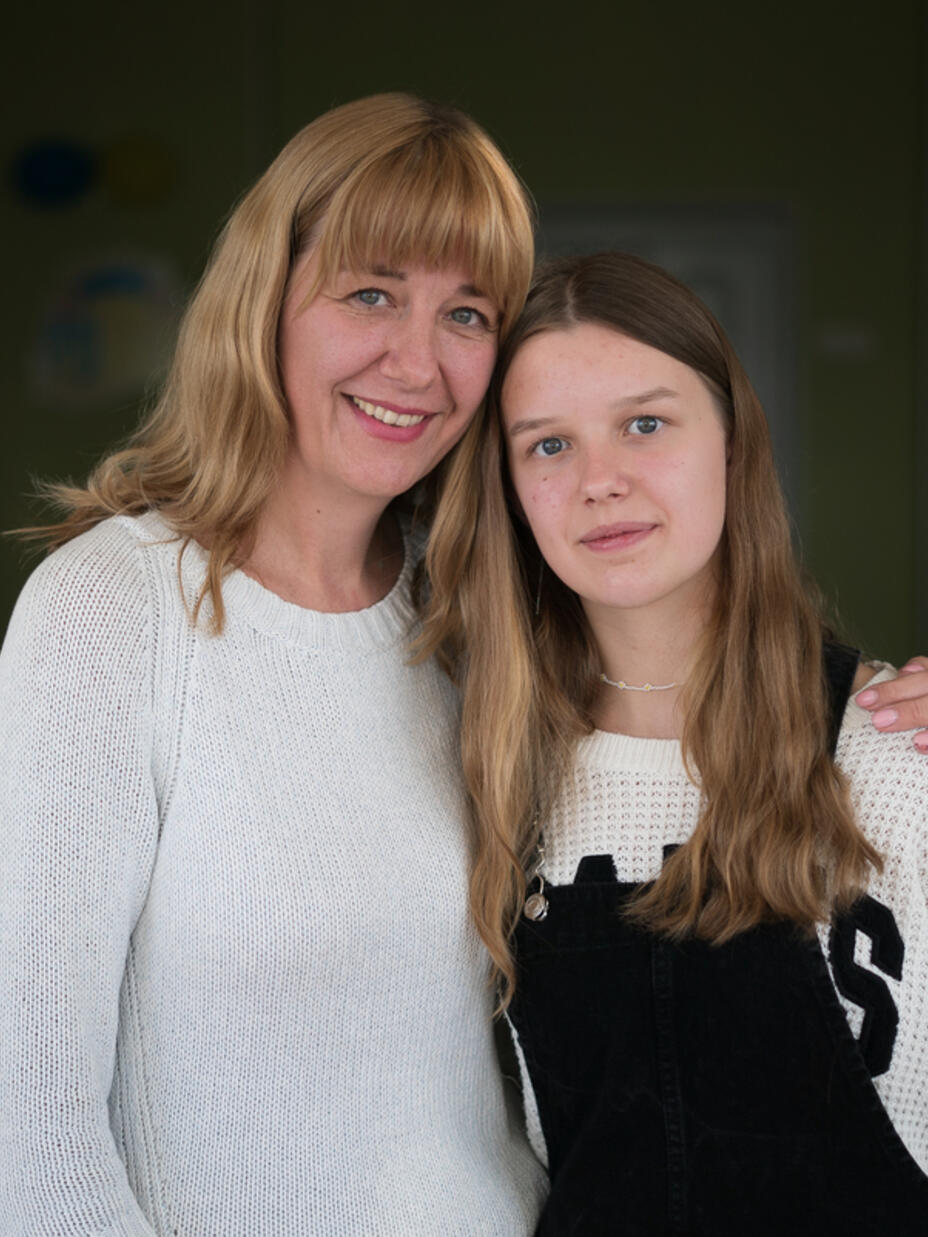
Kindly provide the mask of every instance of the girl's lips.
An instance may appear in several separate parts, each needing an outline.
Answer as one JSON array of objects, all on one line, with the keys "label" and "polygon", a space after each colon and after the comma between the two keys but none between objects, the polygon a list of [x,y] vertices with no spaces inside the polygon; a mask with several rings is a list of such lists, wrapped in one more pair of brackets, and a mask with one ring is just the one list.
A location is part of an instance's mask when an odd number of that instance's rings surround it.
[{"label": "girl's lips", "polygon": [[613,550],[626,548],[639,544],[657,528],[656,523],[624,522],[608,526],[600,526],[583,535],[581,543],[592,550],[607,552]]}]

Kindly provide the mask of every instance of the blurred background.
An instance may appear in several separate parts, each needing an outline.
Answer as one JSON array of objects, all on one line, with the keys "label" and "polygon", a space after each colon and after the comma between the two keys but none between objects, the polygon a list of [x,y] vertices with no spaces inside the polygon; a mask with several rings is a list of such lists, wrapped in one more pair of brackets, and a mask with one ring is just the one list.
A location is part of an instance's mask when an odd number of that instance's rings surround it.
[{"label": "blurred background", "polygon": [[[7,16],[3,51],[2,222],[4,257],[0,527],[11,528],[41,516],[30,496],[36,478],[83,477],[101,451],[131,430],[164,365],[178,317],[227,210],[296,129],[331,106],[374,91],[402,88],[457,105],[474,114],[499,142],[538,199],[542,249],[552,253],[620,246],[656,258],[694,285],[723,319],[766,403],[804,557],[852,636],[872,653],[896,660],[928,648],[928,148],[928,20],[922,0],[812,1],[803,5],[632,3],[553,5],[299,4],[294,0],[165,0],[154,9],[55,1]],[[0,542],[0,631],[34,560],[13,540]]]}]

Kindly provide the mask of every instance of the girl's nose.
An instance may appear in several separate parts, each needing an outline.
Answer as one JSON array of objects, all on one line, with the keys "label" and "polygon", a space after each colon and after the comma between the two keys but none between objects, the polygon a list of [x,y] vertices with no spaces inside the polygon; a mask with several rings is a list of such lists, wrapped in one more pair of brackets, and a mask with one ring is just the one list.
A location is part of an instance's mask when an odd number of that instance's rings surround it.
[{"label": "girl's nose", "polygon": [[585,500],[592,503],[608,499],[625,497],[629,492],[631,480],[620,453],[612,451],[603,451],[588,454],[581,477],[581,489]]}]

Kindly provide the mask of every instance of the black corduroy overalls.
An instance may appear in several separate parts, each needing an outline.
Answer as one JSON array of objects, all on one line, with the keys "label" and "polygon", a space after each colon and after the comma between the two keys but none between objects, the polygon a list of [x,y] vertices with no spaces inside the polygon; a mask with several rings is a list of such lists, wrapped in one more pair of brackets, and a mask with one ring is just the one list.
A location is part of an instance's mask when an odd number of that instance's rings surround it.
[{"label": "black corduroy overalls", "polygon": [[[677,945],[629,923],[620,911],[637,886],[618,882],[611,855],[584,858],[572,885],[546,886],[549,912],[541,923],[522,918],[515,939],[519,985],[509,1014],[525,1058],[549,1155],[551,1191],[537,1228],[538,1237],[608,1234],[621,1237],[928,1237],[928,1181],[893,1128],[871,1079],[889,1067],[897,1015],[888,985],[853,961],[857,932],[869,936],[876,966],[899,979],[904,948],[889,910],[865,896],[831,929],[830,958],[842,991],[866,1011],[860,1038],[855,1041],[817,940],[786,923],[764,924],[719,947],[691,939]],[[825,650],[836,736],[856,667],[856,656],[836,646]]]}]

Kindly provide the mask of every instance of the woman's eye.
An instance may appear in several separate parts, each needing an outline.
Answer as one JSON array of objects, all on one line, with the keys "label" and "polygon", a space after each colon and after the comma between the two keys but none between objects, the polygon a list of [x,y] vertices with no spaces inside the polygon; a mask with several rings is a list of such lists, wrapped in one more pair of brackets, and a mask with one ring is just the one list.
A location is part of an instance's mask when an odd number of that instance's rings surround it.
[{"label": "woman's eye", "polygon": [[386,298],[386,294],[379,289],[371,288],[367,288],[359,290],[353,294],[353,298],[363,305],[370,307],[375,307],[385,302]]},{"label": "woman's eye", "polygon": [[450,318],[456,325],[467,326],[474,326],[489,327],[489,322],[485,314],[472,307],[458,307],[450,312]]},{"label": "woman's eye", "polygon": [[650,435],[655,433],[664,422],[661,418],[648,415],[644,415],[635,418],[629,423],[628,432],[635,435]]},{"label": "woman's eye", "polygon": [[566,446],[565,440],[559,437],[549,437],[539,441],[532,449],[532,454],[548,457],[554,456],[562,452]]}]

